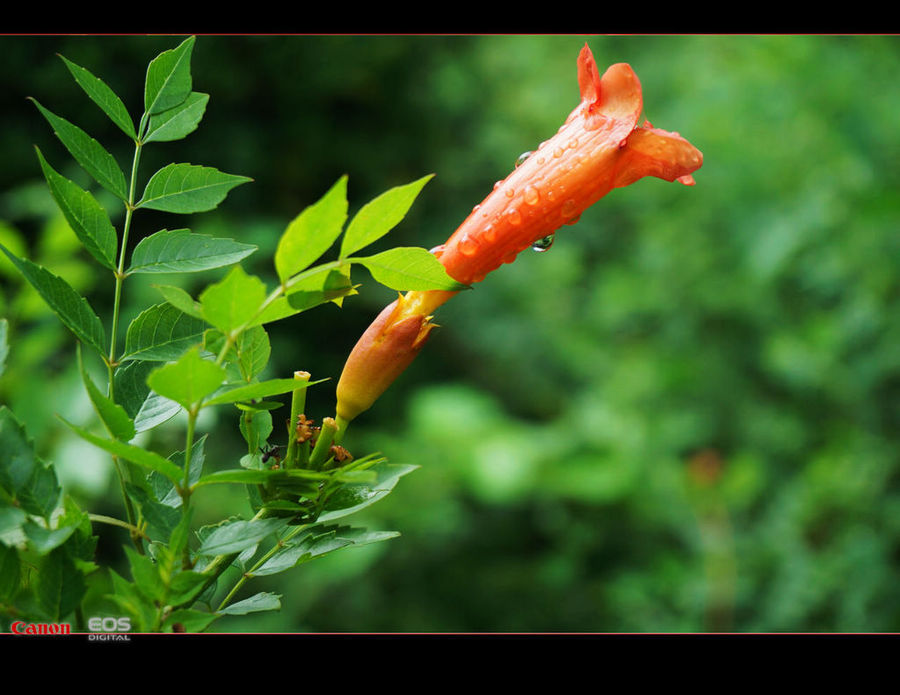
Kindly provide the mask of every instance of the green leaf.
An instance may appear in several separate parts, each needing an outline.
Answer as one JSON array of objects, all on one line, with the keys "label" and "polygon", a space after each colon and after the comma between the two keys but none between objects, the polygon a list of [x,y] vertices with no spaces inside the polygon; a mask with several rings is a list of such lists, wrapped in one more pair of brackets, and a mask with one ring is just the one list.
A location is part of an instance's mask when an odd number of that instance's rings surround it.
[{"label": "green leaf", "polygon": [[[174,485],[162,476],[156,473],[151,473],[148,477],[148,482],[156,499],[165,506],[172,508],[176,508],[182,505],[182,499]],[[189,466],[188,481],[192,485],[200,479],[205,459],[205,443],[208,435],[204,435],[194,442],[191,448],[191,454]],[[185,456],[185,452],[179,451],[168,456],[169,460],[183,468],[183,463]]]},{"label": "green leaf", "polygon": [[[137,505],[140,510],[142,518],[147,524],[148,535],[155,540],[167,540],[172,532],[178,525],[182,517],[180,510],[161,501],[153,500],[145,490],[134,484],[126,483],[126,488],[128,495]],[[174,486],[169,482],[170,489],[174,491]],[[159,475],[154,472],[150,475]]]},{"label": "green leaf", "polygon": [[135,207],[185,214],[208,211],[216,208],[232,188],[252,180],[247,177],[228,174],[211,167],[180,163],[167,165],[155,173],[147,183],[142,197]]},{"label": "green leaf", "polygon": [[327,379],[309,382],[304,382],[293,379],[273,379],[257,383],[242,385],[227,389],[204,402],[204,406],[209,406],[253,400],[286,393],[305,388],[311,385],[319,383]]},{"label": "green leaf", "polygon": [[128,558],[133,580],[136,587],[145,597],[151,600],[161,600],[164,596],[165,588],[162,583],[156,565],[148,556],[139,554],[133,548],[126,546],[125,550]]},{"label": "green leaf", "polygon": [[205,537],[200,547],[197,551],[197,555],[217,555],[237,553],[256,544],[271,534],[284,527],[286,522],[280,519],[245,520],[227,522],[217,527]]},{"label": "green leaf", "polygon": [[181,104],[150,117],[147,134],[144,138],[143,143],[180,140],[196,130],[204,114],[209,98],[208,94],[192,92]]},{"label": "green leaf", "polygon": [[149,64],[146,76],[144,97],[145,113],[151,116],[161,113],[179,105],[190,95],[192,86],[190,63],[195,37],[191,36],[185,40],[176,48],[163,52]]},{"label": "green leaf", "polygon": [[2,375],[5,369],[5,365],[8,354],[8,321],[5,317],[0,320],[0,375]]},{"label": "green leaf", "polygon": [[14,596],[20,588],[21,574],[21,562],[18,556],[18,551],[13,547],[8,547],[0,542],[0,602],[6,602]]},{"label": "green leaf", "polygon": [[273,430],[272,419],[271,413],[266,410],[259,410],[255,411],[242,413],[240,420],[239,427],[241,433],[248,445],[248,449],[252,452],[257,452],[267,441]]},{"label": "green leaf", "polygon": [[207,324],[202,320],[186,314],[167,302],[150,307],[133,320],[127,329],[125,351],[120,360],[170,361],[178,359],[187,349],[201,342]]},{"label": "green leaf", "polygon": [[376,281],[394,290],[400,291],[423,290],[440,290],[459,291],[467,288],[448,275],[444,267],[436,257],[424,248],[412,247],[397,247],[368,257],[352,258],[348,260],[365,266]]},{"label": "green leaf", "polygon": [[184,353],[177,361],[154,370],[148,377],[148,384],[156,393],[172,400],[188,409],[205,397],[217,390],[225,379],[226,373],[223,368],[201,357],[199,345]]},{"label": "green leaf", "polygon": [[402,220],[426,183],[432,178],[433,174],[421,178],[411,183],[393,188],[380,195],[361,208],[351,221],[342,241],[340,257],[343,258],[372,243],[386,234]]},{"label": "green leaf", "polygon": [[289,225],[279,241],[274,258],[276,270],[282,282],[308,267],[330,248],[341,232],[347,216],[347,177],[343,175],[321,199],[301,212]]},{"label": "green leaf", "polygon": [[61,490],[53,467],[45,464],[35,454],[32,441],[28,437],[24,427],[4,404],[0,409],[0,486],[17,501],[20,509],[27,513],[47,518],[57,506]]},{"label": "green leaf", "polygon": [[84,429],[73,424],[58,416],[75,433],[87,441],[110,453],[150,470],[159,472],[177,484],[181,482],[183,477],[181,468],[165,458],[151,451],[115,440],[108,440],[95,435]]},{"label": "green leaf", "polygon": [[186,229],[163,230],[141,240],[132,253],[131,266],[125,274],[148,273],[197,272],[234,264],[256,251],[257,247],[227,239],[192,233]]},{"label": "green leaf", "polygon": [[262,565],[252,572],[253,576],[264,576],[283,572],[303,563],[351,545],[364,545],[394,538],[400,535],[396,532],[371,532],[365,529],[334,525],[326,526],[318,525],[310,528],[299,540],[290,543],[275,553]]},{"label": "green leaf", "polygon": [[40,555],[45,555],[65,543],[76,530],[76,526],[69,526],[60,528],[53,530],[49,530],[28,520],[22,527],[29,541],[29,545]]},{"label": "green leaf", "polygon": [[151,391],[135,416],[134,420],[135,428],[138,433],[150,430],[166,422],[183,410],[178,403]]},{"label": "green leaf", "polygon": [[213,484],[261,484],[273,481],[314,481],[325,480],[329,478],[329,474],[302,469],[281,469],[277,470],[261,469],[229,469],[213,472],[201,477],[193,487],[195,488]]},{"label": "green leaf", "polygon": [[256,276],[247,275],[240,266],[235,266],[223,280],[206,288],[200,296],[200,304],[203,317],[206,321],[226,334],[245,325],[258,313],[266,297],[266,288],[263,282]]},{"label": "green leaf", "polygon": [[[255,326],[242,332],[233,343],[224,358],[226,362],[237,365],[243,380],[249,382],[259,374],[267,366],[271,351],[271,347],[268,335],[263,326]],[[219,354],[225,344],[225,335],[215,329],[209,329],[204,336],[204,348],[215,354]]]},{"label": "green leaf", "polygon": [[121,100],[108,85],[84,68],[59,55],[78,84],[85,92],[127,136],[134,140],[137,136],[131,116]]},{"label": "green leaf", "polygon": [[102,355],[104,354],[105,333],[102,323],[86,299],[81,296],[64,280],[28,260],[16,257],[0,243],[0,248],[25,278],[37,291],[62,322],[73,332],[78,339],[94,348]]},{"label": "green leaf", "polygon": [[317,273],[315,268],[308,275],[297,282],[292,283],[287,295],[288,304],[298,312],[306,310],[322,304],[331,301],[341,306],[344,297],[357,294],[356,287],[352,283],[350,277],[350,264],[336,268],[322,267],[322,271]]},{"label": "green leaf", "polygon": [[87,250],[105,267],[115,270],[116,266],[117,238],[116,232],[105,210],[89,192],[85,191],[73,182],[60,175],[47,163],[39,149],[35,148],[51,193],[69,225]]},{"label": "green leaf", "polygon": [[146,383],[146,378],[150,371],[158,366],[155,362],[134,360],[120,365],[116,370],[114,376],[114,391],[118,402],[124,409],[130,418],[134,419],[140,411],[150,392],[149,388]]},{"label": "green leaf", "polygon": [[173,605],[183,604],[192,601],[201,590],[209,577],[199,572],[191,571],[183,571],[175,575],[170,583],[166,598],[167,602]]},{"label": "green leaf", "polygon": [[39,606],[54,620],[58,620],[75,610],[86,592],[86,588],[83,576],[78,570],[64,547],[58,547],[42,558],[38,568],[35,591]]},{"label": "green leaf", "polygon": [[122,200],[127,200],[127,188],[124,174],[113,156],[99,143],[78,127],[48,110],[35,100],[31,99],[53,128],[58,138],[83,169],[105,188]]},{"label": "green leaf", "polygon": [[244,615],[248,613],[255,612],[273,610],[280,610],[281,606],[280,601],[281,596],[268,592],[262,592],[231,605],[219,611],[218,614],[223,615]]},{"label": "green leaf", "polygon": [[319,516],[318,521],[323,522],[329,521],[350,515],[381,500],[393,490],[399,478],[420,467],[412,465],[390,464],[382,461],[368,469],[376,472],[377,478],[374,483],[356,484],[345,484],[329,498],[324,507],[325,511]]},{"label": "green leaf", "polygon": [[198,318],[203,318],[202,310],[199,303],[194,300],[186,291],[179,287],[164,285],[153,285],[163,296],[168,302],[188,315]]},{"label": "green leaf", "polygon": [[77,359],[85,387],[98,415],[108,431],[113,438],[126,442],[130,441],[136,434],[133,422],[123,407],[113,402],[97,388],[84,366],[79,345],[77,352]]}]

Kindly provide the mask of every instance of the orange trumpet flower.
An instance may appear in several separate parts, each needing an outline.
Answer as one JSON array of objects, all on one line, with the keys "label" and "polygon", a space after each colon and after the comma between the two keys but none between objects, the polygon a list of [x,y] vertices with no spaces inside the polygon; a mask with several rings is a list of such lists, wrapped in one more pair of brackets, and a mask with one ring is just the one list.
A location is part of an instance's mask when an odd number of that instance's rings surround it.
[{"label": "orange trumpet flower", "polygon": [[[702,153],[679,134],[654,128],[648,123],[636,125],[643,108],[641,85],[629,64],[613,64],[601,77],[590,49],[585,45],[578,58],[578,78],[581,100],[554,137],[540,144],[473,210],[447,242],[433,250],[451,277],[464,285],[477,282],[504,263],[512,262],[520,252],[554,233],[562,225],[575,223],[583,212],[614,188],[626,186],[648,175],[693,186],[692,173],[702,165]],[[416,291],[407,293],[383,310],[359,340],[348,359],[337,388],[337,416],[347,422],[368,408],[419,353],[432,328],[431,313],[456,293],[444,291]]]}]

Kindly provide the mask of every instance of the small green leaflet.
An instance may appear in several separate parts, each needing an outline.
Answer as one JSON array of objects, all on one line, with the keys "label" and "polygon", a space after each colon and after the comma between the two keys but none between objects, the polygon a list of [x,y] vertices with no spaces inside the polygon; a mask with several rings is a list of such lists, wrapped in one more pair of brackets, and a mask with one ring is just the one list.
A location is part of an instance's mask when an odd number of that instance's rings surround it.
[{"label": "small green leaflet", "polygon": [[227,607],[217,612],[220,615],[244,615],[248,613],[255,612],[273,610],[280,610],[281,606],[280,601],[281,596],[268,592],[262,592]]},{"label": "small green leaflet", "polygon": [[75,80],[85,92],[124,133],[134,140],[137,136],[132,119],[121,100],[108,85],[84,68],[59,55]]},{"label": "small green leaflet", "polygon": [[125,274],[146,273],[196,272],[234,264],[256,251],[256,246],[241,243],[228,239],[193,233],[186,229],[162,230],[141,240],[132,252],[131,265]]},{"label": "small green leaflet", "polygon": [[200,356],[200,347],[196,346],[183,354],[177,361],[159,368],[150,373],[147,382],[153,391],[189,409],[195,404],[218,389],[226,377],[225,369]]},{"label": "small green leaflet", "polygon": [[266,287],[258,277],[246,274],[240,266],[235,266],[223,280],[206,288],[200,295],[200,305],[203,318],[214,327],[227,334],[233,330],[242,327],[257,315],[266,298]]},{"label": "small green leaflet", "polygon": [[252,384],[239,385],[233,388],[229,388],[205,401],[203,405],[208,406],[259,399],[303,389],[326,380],[326,379],[309,382],[293,379],[274,379]]},{"label": "small green leaflet", "polygon": [[204,114],[209,98],[208,94],[192,92],[181,104],[150,117],[147,134],[144,138],[144,143],[170,141],[181,139],[196,130]]},{"label": "small green leaflet", "polygon": [[34,99],[30,98],[53,128],[58,138],[83,169],[105,188],[122,200],[127,200],[127,188],[124,174],[113,156],[94,139],[75,125],[49,111]]},{"label": "small green leaflet", "polygon": [[77,359],[83,382],[96,411],[110,434],[114,438],[126,442],[130,441],[135,435],[134,424],[123,407],[115,403],[99,390],[84,367],[80,346],[77,350]]},{"label": "small green leaflet", "polygon": [[184,214],[208,211],[216,208],[232,188],[252,180],[247,177],[224,173],[214,168],[184,163],[167,165],[153,175],[147,183],[142,197],[135,207]]},{"label": "small green leaflet", "polygon": [[105,210],[89,192],[83,190],[76,184],[57,173],[46,161],[39,149],[35,148],[51,193],[69,225],[89,252],[106,268],[114,270],[116,266],[117,237],[116,232]]},{"label": "small green leaflet", "polygon": [[342,241],[340,256],[344,258],[384,236],[402,220],[424,186],[434,176],[432,174],[406,185],[393,188],[380,195],[361,208],[349,224]]},{"label": "small green leaflet", "polygon": [[10,496],[18,502],[17,507],[22,511],[47,518],[56,507],[61,492],[54,467],[46,464],[34,453],[33,444],[28,437],[24,427],[4,404],[0,409],[0,478],[0,487]]},{"label": "small green leaflet", "polygon": [[52,620],[58,620],[76,609],[86,591],[86,587],[82,573],[77,568],[64,547],[58,547],[42,558],[38,567],[35,590],[39,606]]},{"label": "small green leaflet", "polygon": [[128,328],[126,336],[125,350],[121,360],[169,361],[178,359],[186,349],[201,342],[203,333],[207,326],[203,320],[187,315],[167,302],[149,307],[132,321]]},{"label": "small green leaflet", "polygon": [[39,294],[59,318],[75,335],[78,339],[94,348],[102,355],[104,354],[105,332],[101,321],[86,299],[80,295],[64,280],[26,259],[21,259],[15,256],[0,243],[0,248]]},{"label": "small green leaflet", "polygon": [[73,424],[58,416],[60,420],[82,438],[100,448],[112,454],[148,469],[158,472],[170,479],[173,483],[178,484],[182,481],[183,473],[180,467],[159,455],[145,449],[115,440],[108,440],[93,434],[84,429]]},{"label": "small green leaflet", "polygon": [[289,225],[279,241],[274,258],[276,270],[282,282],[307,268],[329,249],[340,234],[347,216],[347,176],[342,176],[322,198],[302,211]]},{"label": "small green leaflet", "polygon": [[192,298],[189,293],[180,287],[167,285],[154,285],[155,288],[162,294],[166,301],[183,312],[196,318],[203,318],[202,311],[199,303]]},{"label": "small green leaflet", "polygon": [[144,101],[146,114],[152,116],[173,108],[184,102],[191,92],[192,82],[190,70],[190,63],[195,37],[191,36],[175,48],[162,53],[149,64],[146,76]]},{"label": "small green leaflet", "polygon": [[281,519],[259,519],[261,520],[237,521],[227,522],[217,527],[203,539],[201,546],[196,552],[200,555],[216,555],[236,553],[256,544],[272,533],[286,526],[287,522]]},{"label": "small green leaflet", "polygon": [[397,291],[428,290],[437,290],[460,291],[468,287],[459,283],[449,276],[444,267],[436,257],[424,248],[412,247],[398,247],[367,257],[347,259],[367,268],[377,282]]}]

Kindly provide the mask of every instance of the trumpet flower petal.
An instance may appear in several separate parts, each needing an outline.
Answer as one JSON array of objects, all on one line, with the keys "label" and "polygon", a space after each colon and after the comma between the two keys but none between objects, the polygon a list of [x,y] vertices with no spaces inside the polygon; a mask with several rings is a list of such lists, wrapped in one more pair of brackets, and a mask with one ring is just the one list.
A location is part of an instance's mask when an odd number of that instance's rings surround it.
[{"label": "trumpet flower petal", "polygon": [[[553,137],[542,143],[503,180],[496,183],[492,192],[474,209],[445,243],[433,251],[452,278],[465,285],[482,281],[486,275],[566,224],[575,224],[582,212],[616,187],[626,186],[648,175],[693,186],[692,173],[702,165],[702,153],[677,133],[654,128],[648,123],[636,126],[644,104],[639,78],[627,63],[612,64],[601,77],[588,45],[583,46],[577,62],[580,102]],[[348,421],[369,407],[419,353],[433,326],[430,322],[432,312],[456,293],[442,291],[411,291],[385,309],[360,339],[348,359],[337,389],[339,415]]]}]

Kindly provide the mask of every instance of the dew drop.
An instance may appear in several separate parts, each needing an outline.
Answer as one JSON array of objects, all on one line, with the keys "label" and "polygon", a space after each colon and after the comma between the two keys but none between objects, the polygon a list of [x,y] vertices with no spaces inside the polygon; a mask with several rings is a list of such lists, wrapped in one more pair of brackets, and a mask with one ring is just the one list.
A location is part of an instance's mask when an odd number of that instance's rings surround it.
[{"label": "dew drop", "polygon": [[479,245],[475,239],[471,238],[468,234],[464,234],[458,244],[460,253],[466,256],[471,256],[475,254]]},{"label": "dew drop", "polygon": [[535,205],[539,202],[540,196],[539,192],[534,186],[528,185],[524,190],[523,194],[525,202],[530,205]]},{"label": "dew drop", "polygon": [[440,244],[440,245],[433,247],[430,251],[436,258],[440,258],[443,254],[445,250],[446,246],[445,244]]},{"label": "dew drop", "polygon": [[492,224],[488,224],[483,231],[484,238],[489,242],[493,242],[496,237],[496,229]]},{"label": "dew drop", "polygon": [[569,218],[575,216],[577,209],[577,205],[574,199],[569,199],[563,203],[561,210],[562,217]]},{"label": "dew drop", "polygon": [[558,147],[554,149],[553,154],[554,157],[557,158],[561,157],[563,154],[563,149]]},{"label": "dew drop", "polygon": [[579,143],[578,138],[573,138],[568,141],[567,147],[574,149],[577,148]]},{"label": "dew drop", "polygon": [[511,198],[514,196],[515,192],[516,191],[512,188],[506,188],[505,193],[506,197]]},{"label": "dew drop", "polygon": [[497,180],[493,186],[493,190],[497,190],[502,184],[502,181]]},{"label": "dew drop", "polygon": [[515,208],[511,208],[507,214],[509,223],[513,225],[517,225],[521,223],[522,219],[521,213]]},{"label": "dew drop", "polygon": [[543,165],[545,162],[546,161],[544,157],[543,156],[539,156],[536,161],[539,165]]},{"label": "dew drop", "polygon": [[533,242],[531,247],[533,251],[538,252],[543,252],[548,250],[552,245],[554,241],[554,235],[550,234]]},{"label": "dew drop", "polygon": [[515,162],[515,168],[517,168],[521,165],[531,156],[532,152],[530,151],[526,151],[519,155]]}]

